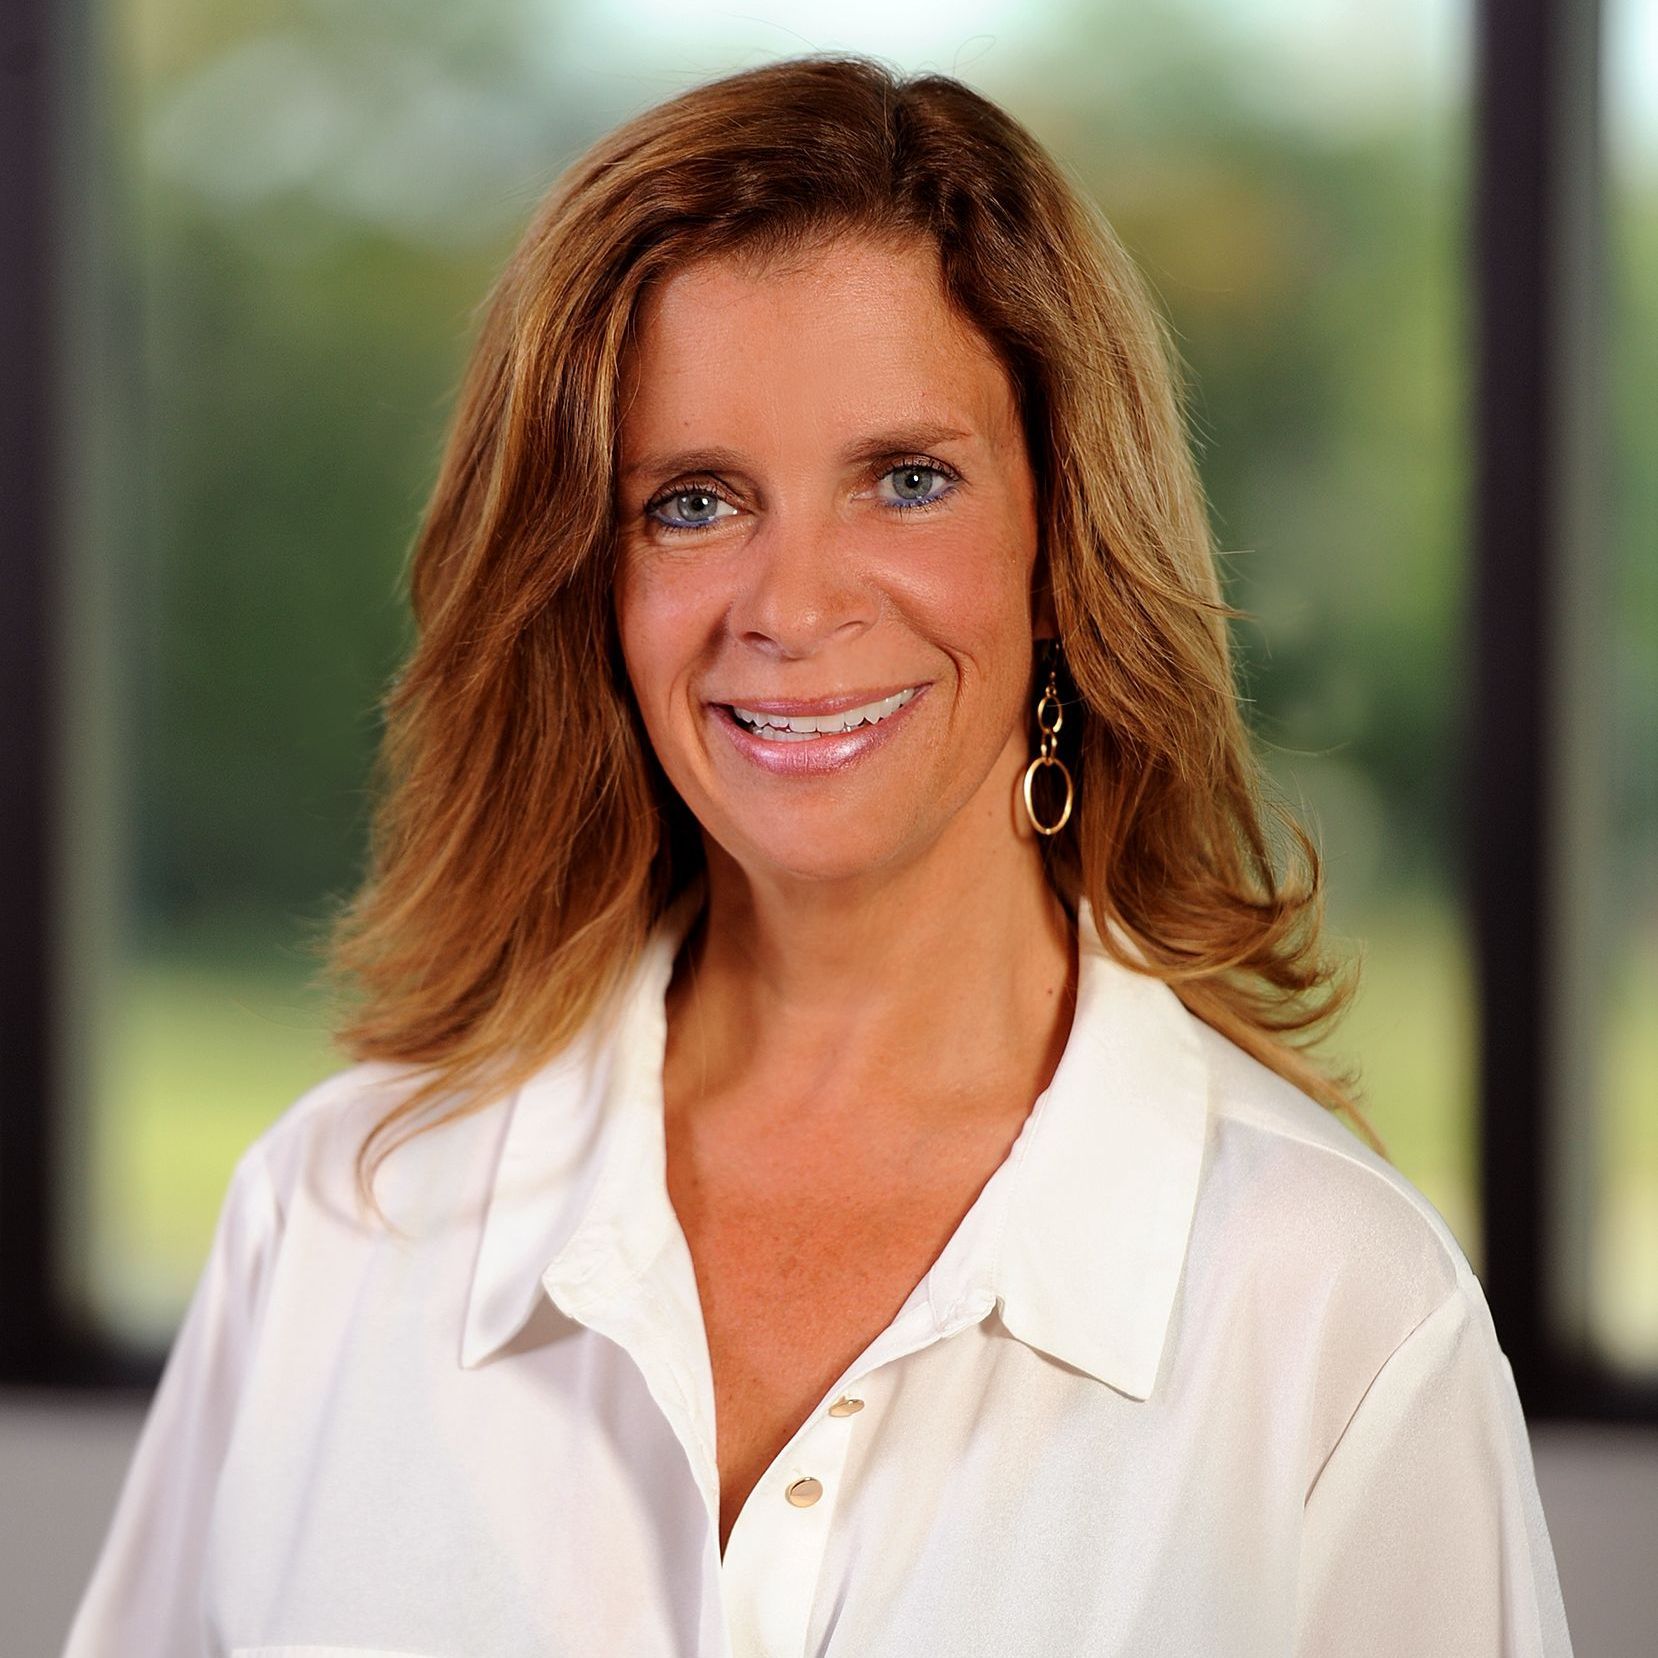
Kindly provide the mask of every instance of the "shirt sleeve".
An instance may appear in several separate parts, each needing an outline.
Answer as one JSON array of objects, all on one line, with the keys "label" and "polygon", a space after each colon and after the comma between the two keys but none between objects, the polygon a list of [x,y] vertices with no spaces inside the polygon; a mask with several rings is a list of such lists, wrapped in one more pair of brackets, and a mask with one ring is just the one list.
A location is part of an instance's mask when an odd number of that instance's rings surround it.
[{"label": "shirt sleeve", "polygon": [[1305,1510],[1294,1658],[1572,1658],[1572,1650],[1525,1421],[1508,1358],[1502,1353],[1478,1279],[1465,1270],[1452,1294],[1401,1342],[1374,1378],[1309,1491]]},{"label": "shirt sleeve", "polygon": [[204,1658],[208,1651],[202,1592],[210,1513],[256,1332],[280,1229],[278,1206],[259,1141],[241,1156],[229,1180],[206,1261],[175,1337],[141,1429],[101,1549],[69,1630],[62,1658]]}]

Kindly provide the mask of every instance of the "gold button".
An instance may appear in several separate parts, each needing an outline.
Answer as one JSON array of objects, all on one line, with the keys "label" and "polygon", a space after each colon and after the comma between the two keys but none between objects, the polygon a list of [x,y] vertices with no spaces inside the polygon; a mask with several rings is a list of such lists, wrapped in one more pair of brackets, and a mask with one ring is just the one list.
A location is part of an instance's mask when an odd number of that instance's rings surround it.
[{"label": "gold button", "polygon": [[823,1493],[822,1483],[814,1477],[804,1477],[793,1482],[787,1487],[786,1494],[788,1501],[796,1507],[808,1507],[816,1503]]},{"label": "gold button", "polygon": [[828,1415],[836,1417],[843,1417],[853,1415],[864,1407],[864,1400],[843,1396],[828,1408]]}]

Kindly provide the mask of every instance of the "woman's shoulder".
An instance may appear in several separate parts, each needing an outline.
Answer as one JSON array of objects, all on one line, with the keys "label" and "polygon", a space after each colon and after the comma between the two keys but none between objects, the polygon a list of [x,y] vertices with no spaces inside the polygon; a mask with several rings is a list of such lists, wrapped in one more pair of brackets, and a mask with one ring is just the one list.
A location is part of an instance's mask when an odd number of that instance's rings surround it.
[{"label": "woman's shoulder", "polygon": [[1322,1319],[1325,1337],[1338,1335],[1377,1363],[1423,1321],[1454,1299],[1483,1309],[1483,1293],[1465,1252],[1442,1213],[1411,1178],[1372,1148],[1338,1116],[1226,1037],[1194,1019],[1211,1077],[1209,1140],[1193,1242],[1212,1272],[1228,1277],[1232,1289],[1285,1318]]},{"label": "woman's shoulder", "polygon": [[[410,1098],[428,1073],[416,1065],[374,1060],[351,1063],[326,1075],[290,1101],[244,1150],[232,1178],[232,1188],[257,1179],[269,1181],[279,1216],[285,1220],[304,1209],[366,1221],[355,1192],[358,1154],[372,1132]],[[381,1207],[395,1220],[438,1199],[453,1198],[476,1183],[466,1177],[487,1170],[497,1150],[505,1112],[487,1108],[458,1112],[452,1102],[440,1102],[389,1129],[380,1144],[392,1147],[374,1181]]]},{"label": "woman's shoulder", "polygon": [[[1203,1192],[1190,1241],[1185,1351],[1194,1366],[1236,1361],[1229,1380],[1258,1403],[1264,1419],[1286,1412],[1299,1426],[1301,1492],[1319,1490],[1326,1547],[1353,1553],[1354,1528],[1374,1523],[1378,1537],[1399,1517],[1426,1524],[1421,1495],[1452,1471],[1464,1516],[1485,1504],[1487,1538],[1499,1520],[1517,1550],[1531,1548],[1534,1571],[1548,1576],[1547,1544],[1515,1381],[1479,1279],[1446,1219],[1415,1182],[1324,1106],[1206,1025],[1200,1040],[1210,1065],[1211,1105]],[[1542,1590],[1558,1617],[1558,1597],[1551,1584]]]}]

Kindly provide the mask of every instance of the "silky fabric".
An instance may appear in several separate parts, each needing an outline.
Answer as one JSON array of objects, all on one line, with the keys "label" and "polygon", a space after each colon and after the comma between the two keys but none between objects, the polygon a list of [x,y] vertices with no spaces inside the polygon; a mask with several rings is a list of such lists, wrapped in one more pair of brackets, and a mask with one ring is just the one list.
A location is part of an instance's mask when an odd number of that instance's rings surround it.
[{"label": "silky fabric", "polygon": [[1416,1188],[1322,1107],[1190,1014],[1166,985],[1107,954],[1086,901],[1077,912],[1078,1002],[1058,1069],[950,1240],[891,1321],[826,1393],[748,1496],[721,1559],[712,1377],[692,1261],[665,1183],[662,1084],[667,983],[705,890],[699,881],[666,912],[605,1015],[512,1096],[423,1133],[391,1152],[376,1186],[396,1234],[359,1210],[351,1185],[356,1145],[416,1074],[383,1062],[345,1068],[293,1102],[241,1157],[64,1650],[64,1658],[802,1658],[1160,1658],[1569,1658],[1571,1648],[1523,1415],[1479,1282],[1440,1216]]}]

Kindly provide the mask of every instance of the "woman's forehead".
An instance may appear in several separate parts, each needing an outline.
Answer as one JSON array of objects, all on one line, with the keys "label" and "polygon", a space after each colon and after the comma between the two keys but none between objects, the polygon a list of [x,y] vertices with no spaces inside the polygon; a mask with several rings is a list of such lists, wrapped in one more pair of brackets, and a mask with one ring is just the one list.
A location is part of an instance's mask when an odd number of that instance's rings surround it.
[{"label": "woman's forehead", "polygon": [[642,297],[633,332],[636,342],[647,348],[690,344],[711,333],[746,330],[777,324],[804,338],[881,327],[920,315],[936,321],[949,311],[935,253],[925,244],[894,247],[856,239],[839,239],[784,259],[761,262],[743,253],[705,256],[656,280]]},{"label": "woman's forehead", "polygon": [[951,305],[943,290],[936,250],[925,241],[900,245],[843,237],[783,260],[761,262],[741,255],[712,256],[682,267],[653,288],[641,305],[625,369],[624,434],[634,448],[672,440],[675,428],[817,424],[828,428],[925,422],[964,425],[988,434],[1006,423],[1012,391],[991,345]]}]

